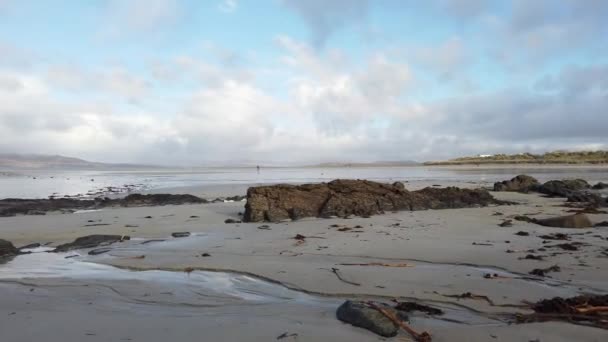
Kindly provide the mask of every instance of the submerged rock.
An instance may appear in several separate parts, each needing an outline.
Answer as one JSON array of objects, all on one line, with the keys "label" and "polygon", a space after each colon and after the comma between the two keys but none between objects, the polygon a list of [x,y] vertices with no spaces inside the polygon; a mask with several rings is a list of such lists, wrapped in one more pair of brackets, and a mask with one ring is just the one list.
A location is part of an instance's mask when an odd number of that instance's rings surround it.
[{"label": "submerged rock", "polygon": [[[336,315],[339,320],[357,327],[364,328],[384,337],[392,337],[397,335],[399,328],[392,321],[379,311],[370,307],[363,302],[345,301],[337,310]],[[385,309],[394,312],[394,310],[386,305]]]},{"label": "submerged rock", "polygon": [[254,222],[265,221],[276,222],[288,219],[296,220],[305,217],[346,217],[354,215],[363,217],[367,217],[387,211],[436,209],[475,207],[507,203],[495,199],[485,190],[480,189],[474,190],[451,187],[445,188],[427,188],[411,192],[405,189],[402,183],[387,184],[364,180],[335,180],[328,183],[315,184],[293,185],[282,184],[278,185],[254,187],[248,189],[244,218],[244,222]]},{"label": "submerged rock", "polygon": [[125,240],[129,240],[129,236],[113,235],[87,235],[89,236],[80,237],[74,240],[73,242],[60,245],[53,252],[64,252],[77,249],[91,248],[96,247],[102,245],[108,245],[117,242],[121,242]]},{"label": "submerged rock", "polygon": [[568,228],[585,228],[592,227],[593,224],[588,217],[584,214],[576,214],[572,215],[557,217],[542,219],[535,219],[533,222],[543,226],[553,227]]},{"label": "submerged rock", "polygon": [[505,191],[522,192],[526,193],[530,191],[536,190],[540,184],[537,179],[533,177],[525,175],[518,175],[510,180],[506,180],[501,182],[496,182],[494,185],[494,191]]},{"label": "submerged rock", "polygon": [[1,239],[0,240],[0,257],[7,257],[14,256],[18,254],[19,254],[19,250],[9,241]]}]

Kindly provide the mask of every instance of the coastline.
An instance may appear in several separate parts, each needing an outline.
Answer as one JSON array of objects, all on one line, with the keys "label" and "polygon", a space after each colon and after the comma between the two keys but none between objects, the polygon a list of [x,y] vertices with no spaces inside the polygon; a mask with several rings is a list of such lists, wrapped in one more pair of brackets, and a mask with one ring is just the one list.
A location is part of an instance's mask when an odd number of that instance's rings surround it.
[{"label": "coastline", "polygon": [[[519,305],[523,300],[532,301],[554,296],[570,296],[580,291],[608,293],[604,270],[608,269],[608,259],[599,256],[608,236],[606,229],[564,229],[543,227],[520,221],[507,228],[497,226],[503,218],[536,212],[535,218],[564,214],[568,208],[560,207],[564,199],[542,197],[534,194],[492,193],[499,199],[517,201],[518,205],[389,213],[369,218],[335,219],[306,219],[298,221],[268,224],[269,229],[258,229],[262,224],[251,223],[225,224],[225,218],[239,219],[244,202],[133,208],[110,208],[98,211],[67,215],[25,216],[2,218],[3,237],[20,245],[35,242],[59,244],[87,234],[108,234],[131,235],[131,242],[111,246],[111,252],[98,256],[83,256],[82,261],[106,264],[132,270],[168,270],[180,273],[185,269],[231,272],[259,277],[301,292],[326,298],[329,304],[345,298],[413,299],[427,303],[453,308],[457,318],[474,323],[451,324],[423,317],[415,317],[413,322],[417,327],[431,331],[436,341],[463,341],[474,335],[479,340],[492,340],[492,335],[508,339],[537,338],[567,341],[575,337],[582,341],[600,340],[607,333],[603,330],[555,322],[513,325],[498,321],[492,324],[476,322],[522,309],[490,305],[484,301],[448,298],[443,296],[469,292],[487,296],[497,305]],[[298,333],[298,341],[311,341],[330,334],[340,340],[378,340],[372,333],[336,322],[331,308],[312,310],[297,309],[292,314],[306,316],[306,324],[297,327],[280,319],[284,326]],[[522,260],[528,250],[543,247],[543,240],[537,236],[556,232],[575,233],[573,239],[590,245],[579,252],[558,253],[544,261]],[[527,280],[529,270],[558,263],[563,270],[544,280]],[[247,318],[263,325],[275,338],[282,332],[279,326],[259,318]],[[340,265],[375,263],[407,263],[413,266],[402,268]],[[229,329],[208,323],[203,326],[213,327],[216,338],[234,336]],[[361,286],[346,285],[328,270],[334,267],[339,268],[343,276]],[[27,307],[4,299],[3,310],[24,311]],[[123,285],[126,291],[145,292],[145,284]],[[355,232],[341,232],[330,225],[364,227]],[[177,239],[169,237],[174,231],[190,231],[192,237]],[[143,327],[132,330],[139,337],[146,336],[155,341]],[[608,220],[608,214],[588,215],[595,221]],[[497,273],[506,279],[483,279],[486,273]],[[297,233],[309,237],[302,244],[293,239]],[[310,332],[313,326],[327,324],[332,328]],[[147,239],[162,239],[166,241],[140,245]],[[89,221],[108,225],[85,227]],[[76,310],[85,316],[95,315],[80,308]],[[529,232],[530,236],[516,236],[517,231]],[[104,286],[116,286],[115,282],[107,281]],[[171,327],[179,326],[184,322],[177,320]],[[279,310],[274,303],[266,309]],[[209,253],[211,257],[201,258],[201,253]],[[19,324],[26,324],[22,320],[12,317]],[[250,340],[244,332],[240,339]],[[59,298],[69,294],[58,292]],[[47,307],[43,310],[64,310]],[[245,333],[248,327],[239,325]]]},{"label": "coastline", "polygon": [[[508,227],[500,227],[501,222],[522,215],[539,219],[570,214],[572,208],[564,206],[564,198],[547,198],[535,193],[490,192],[497,199],[518,204],[471,208],[391,212],[366,218],[312,218],[274,223],[240,223],[245,201],[141,207],[113,207],[70,214],[55,213],[0,218],[2,237],[19,247],[36,242],[52,247],[91,234],[129,235],[131,240],[110,245],[108,251],[99,255],[88,255],[89,249],[53,254],[55,260],[68,260],[75,270],[39,261],[37,272],[58,272],[43,277],[23,276],[0,277],[0,289],[12,295],[0,299],[0,313],[10,317],[0,325],[12,341],[27,341],[55,333],[43,327],[29,334],[22,333],[32,318],[54,321],[53,326],[64,328],[57,339],[118,340],[124,338],[159,342],[171,336],[179,336],[182,341],[195,341],[202,334],[209,338],[246,341],[273,340],[285,333],[293,334],[286,341],[318,341],[331,336],[334,341],[378,341],[378,335],[343,323],[334,318],[337,306],[346,299],[373,300],[385,302],[411,300],[444,309],[445,318],[412,313],[409,320],[412,326],[432,333],[433,341],[503,340],[602,341],[608,334],[606,330],[560,322],[511,324],[514,313],[530,313],[523,303],[554,297],[568,298],[581,293],[608,294],[606,245],[608,230],[601,228],[572,229],[547,227],[516,220]],[[156,189],[149,193],[192,194],[205,197],[244,195],[248,184],[221,184]],[[440,185],[467,188],[490,187],[495,179],[478,177],[477,180],[415,180],[405,183],[406,189],[413,190]],[[561,250],[559,242],[540,237],[557,233],[566,234],[577,250]],[[558,264],[560,270],[545,277],[530,275],[531,270],[548,268]],[[608,220],[608,212],[587,214],[594,223]],[[218,278],[218,288],[207,291],[198,288]],[[453,298],[469,292],[487,299]],[[71,319],[87,321],[77,328],[66,326]],[[106,276],[94,273],[98,267],[110,267]],[[174,232],[190,232],[190,237],[172,238]],[[150,326],[150,322],[163,322],[164,330]],[[101,329],[109,325],[119,328],[112,332]],[[149,278],[149,272],[164,275],[160,278]],[[179,334],[181,329],[189,330],[191,334]],[[529,255],[540,256],[542,260],[530,259]],[[331,269],[340,270],[339,278]],[[15,260],[29,260],[18,255]],[[238,223],[224,223],[230,219]]]}]

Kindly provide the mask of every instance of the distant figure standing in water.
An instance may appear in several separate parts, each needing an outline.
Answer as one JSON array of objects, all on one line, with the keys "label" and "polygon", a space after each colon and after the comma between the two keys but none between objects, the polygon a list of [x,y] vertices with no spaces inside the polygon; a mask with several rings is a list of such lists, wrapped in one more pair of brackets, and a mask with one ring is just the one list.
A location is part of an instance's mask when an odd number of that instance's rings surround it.
[{"label": "distant figure standing in water", "polygon": [[257,173],[260,173],[260,167],[258,164],[257,169]]}]

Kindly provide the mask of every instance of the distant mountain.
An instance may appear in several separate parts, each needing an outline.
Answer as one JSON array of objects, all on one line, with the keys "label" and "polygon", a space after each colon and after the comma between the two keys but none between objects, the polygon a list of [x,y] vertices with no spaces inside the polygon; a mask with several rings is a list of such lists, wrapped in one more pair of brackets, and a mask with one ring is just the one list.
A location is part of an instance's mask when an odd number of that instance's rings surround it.
[{"label": "distant mountain", "polygon": [[158,166],[131,164],[120,164],[92,162],[77,158],[54,155],[30,154],[0,154],[0,168],[11,169],[51,169],[74,170],[130,170],[141,169],[162,168]]},{"label": "distant mountain", "polygon": [[505,154],[487,155],[481,155],[469,157],[462,157],[444,161],[425,162],[424,165],[458,165],[501,164],[608,164],[608,151],[581,151],[575,152],[557,151],[540,154],[523,153],[510,155]]}]

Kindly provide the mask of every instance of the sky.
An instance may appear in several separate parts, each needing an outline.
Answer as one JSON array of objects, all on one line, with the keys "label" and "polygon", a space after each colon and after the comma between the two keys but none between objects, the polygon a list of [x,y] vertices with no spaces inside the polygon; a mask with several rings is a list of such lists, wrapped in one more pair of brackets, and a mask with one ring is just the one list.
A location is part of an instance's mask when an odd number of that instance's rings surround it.
[{"label": "sky", "polygon": [[437,0],[433,1],[381,0],[0,0],[0,153],[62,154],[94,161],[148,163],[166,165],[203,165],[241,163],[307,164],[332,161],[355,162],[411,160],[424,161],[479,154],[608,149],[608,0]]}]

